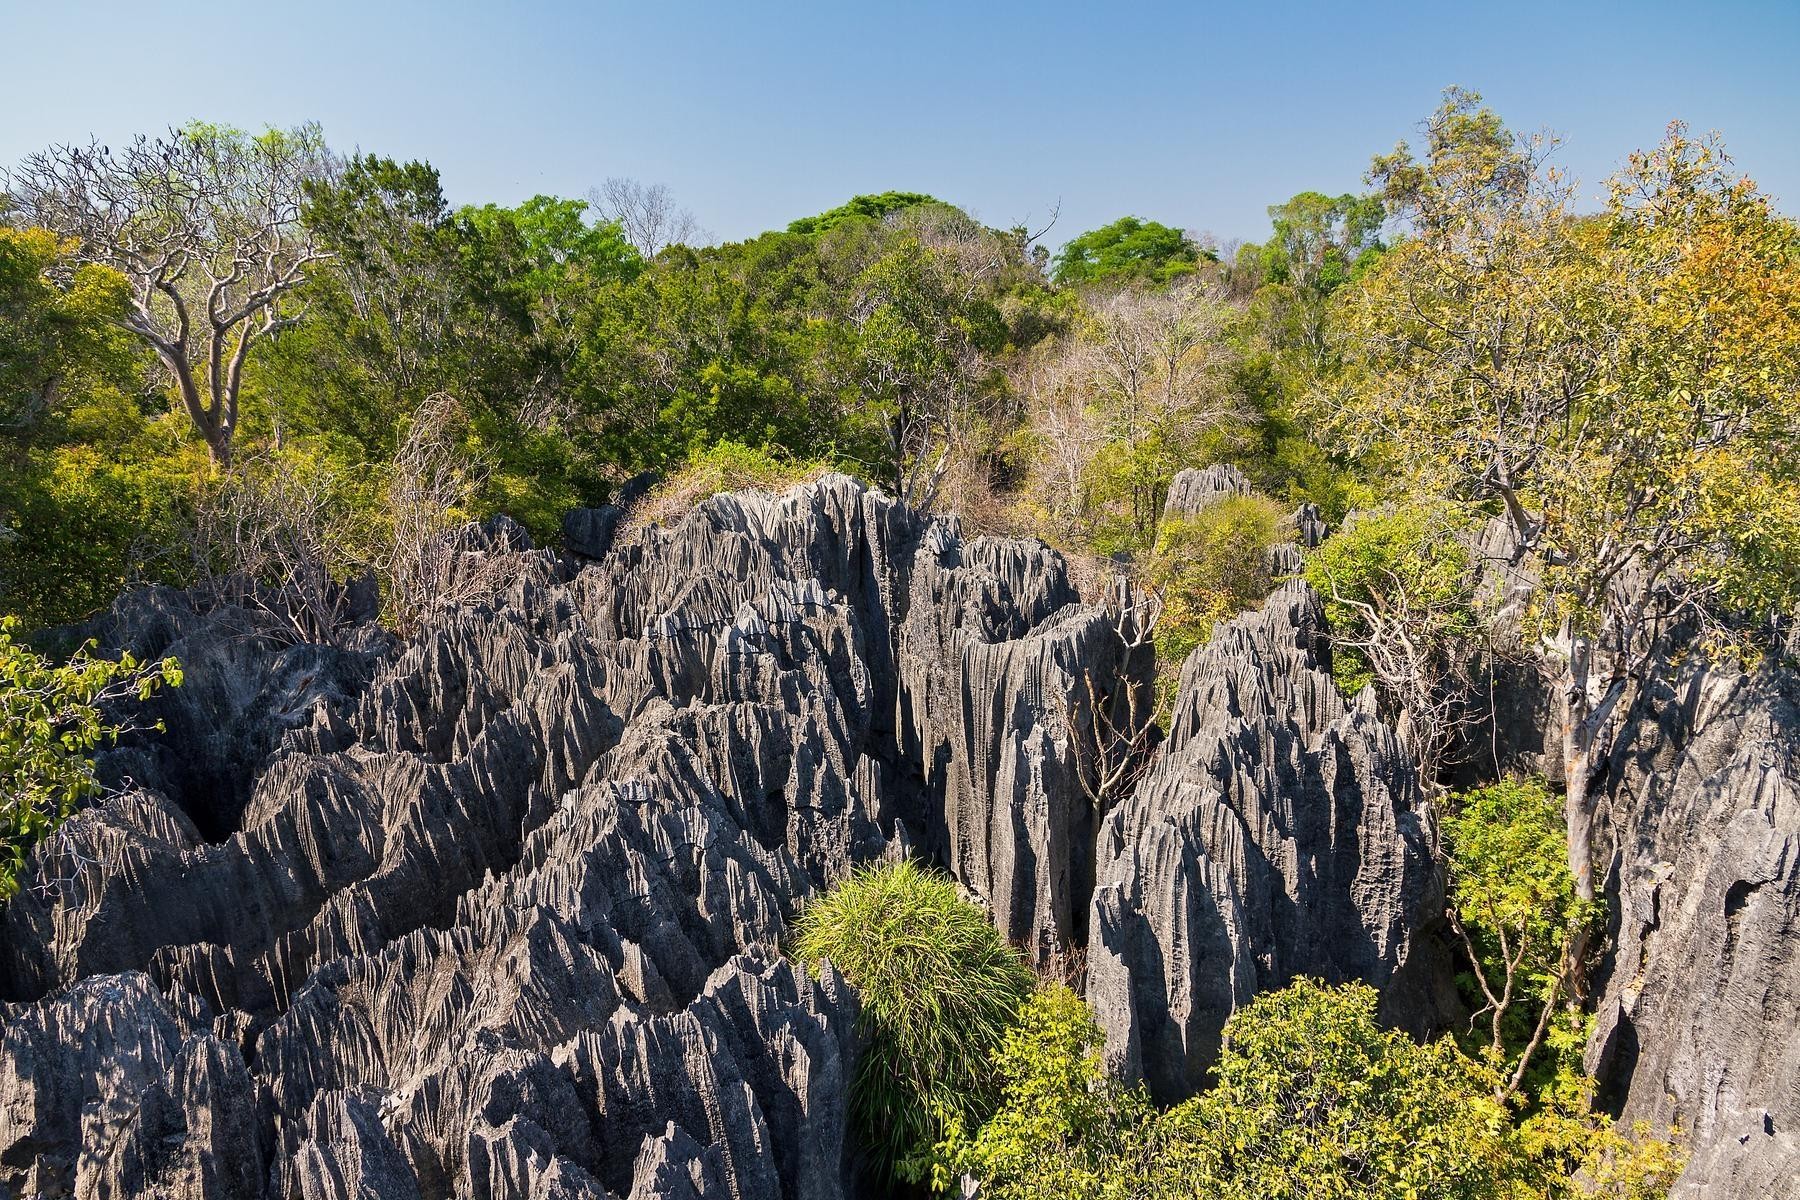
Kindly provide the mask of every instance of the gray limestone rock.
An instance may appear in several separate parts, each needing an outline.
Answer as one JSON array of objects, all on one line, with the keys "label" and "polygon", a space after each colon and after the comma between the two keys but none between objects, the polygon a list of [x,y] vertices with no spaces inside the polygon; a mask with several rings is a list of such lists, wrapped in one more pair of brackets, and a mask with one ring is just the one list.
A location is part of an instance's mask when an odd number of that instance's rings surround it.
[{"label": "gray limestone rock", "polygon": [[1229,464],[1215,464],[1204,468],[1186,468],[1176,473],[1171,482],[1165,499],[1164,516],[1192,516],[1223,496],[1249,494],[1252,490],[1250,482],[1241,470]]},{"label": "gray limestone rock", "polygon": [[0,916],[0,1195],[223,1197],[842,1197],[850,1184],[846,1094],[857,1051],[855,995],[831,969],[812,979],[773,955],[796,908],[848,867],[915,846],[941,856],[992,902],[1007,936],[1046,949],[1078,940],[1091,884],[1092,813],[1074,775],[1063,713],[1074,678],[1093,671],[1104,698],[1132,674],[1108,611],[1080,604],[1062,560],[1039,543],[975,539],[834,475],[783,496],[715,496],[672,527],[647,527],[580,564],[531,549],[520,528],[502,520],[456,534],[451,556],[492,591],[435,608],[404,645],[371,631],[329,647],[295,646],[251,613],[157,590],[120,603],[109,642],[182,657],[189,683],[162,702],[171,733],[122,745],[112,762],[129,786],[79,814],[33,855],[31,885]]},{"label": "gray limestone rock", "polygon": [[1090,919],[1088,996],[1106,1033],[1108,1058],[1125,1076],[1144,1079],[1160,1101],[1194,1093],[1217,1054],[1224,1021],[1256,993],[1306,974],[1332,981],[1362,979],[1383,990],[1386,1019],[1419,1032],[1438,1026],[1455,1007],[1444,987],[1443,950],[1436,931],[1444,905],[1434,817],[1422,800],[1415,774],[1391,729],[1345,703],[1328,677],[1321,605],[1315,593],[1296,580],[1279,587],[1262,609],[1224,625],[1185,663],[1169,732],[1132,794],[1108,815],[1100,829],[1098,879]]},{"label": "gray limestone rock", "polygon": [[1754,674],[1694,669],[1653,685],[1608,765],[1615,848],[1608,880],[1608,909],[1614,916],[1613,954],[1600,980],[1597,1026],[1588,1061],[1602,1082],[1602,1097],[1627,1120],[1681,1126],[1693,1155],[1675,1194],[1682,1197],[1800,1196],[1800,989],[1800,676],[1771,668]]}]

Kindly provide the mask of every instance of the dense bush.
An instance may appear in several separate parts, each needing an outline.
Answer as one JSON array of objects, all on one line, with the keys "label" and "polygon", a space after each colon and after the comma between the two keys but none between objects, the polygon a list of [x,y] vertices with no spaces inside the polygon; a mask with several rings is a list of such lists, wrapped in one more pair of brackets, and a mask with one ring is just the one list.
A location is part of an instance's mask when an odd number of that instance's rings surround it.
[{"label": "dense bush", "polygon": [[1644,1199],[1665,1194],[1682,1163],[1672,1146],[1638,1129],[1628,1137],[1591,1112],[1582,1084],[1567,1081],[1523,1124],[1498,1095],[1498,1075],[1490,1063],[1464,1055],[1449,1037],[1423,1045],[1376,1023],[1377,994],[1361,983],[1334,987],[1306,979],[1260,996],[1230,1019],[1210,1091],[1159,1113],[1142,1091],[1107,1078],[1099,1059],[1100,1034],[1086,1005],[1065,989],[1051,987],[1034,998],[993,1058],[1003,1098],[993,1117],[976,1131],[953,1119],[939,1144],[933,1179],[938,1190],[954,1192],[966,1176],[994,1200],[1416,1200],[1557,1200],[1602,1196]]},{"label": "dense bush", "polygon": [[0,480],[0,509],[9,525],[0,530],[0,609],[19,616],[29,630],[77,622],[108,607],[126,585],[141,582],[186,583],[191,577],[190,537],[204,456],[189,447],[153,438],[127,441],[107,438],[30,450],[20,456],[11,475]]},{"label": "dense bush", "polygon": [[1505,1108],[1495,1098],[1492,1070],[1462,1054],[1449,1038],[1421,1045],[1376,1023],[1377,993],[1362,984],[1333,987],[1304,979],[1282,990],[1264,994],[1228,1020],[1214,1088],[1170,1112],[1165,1154],[1188,1171],[1195,1196],[1360,1198],[1429,1196],[1446,1200],[1476,1200],[1513,1195],[1533,1171]]},{"label": "dense bush", "polygon": [[181,670],[173,658],[145,665],[125,654],[115,661],[94,657],[86,646],[60,666],[14,640],[17,618],[0,616],[0,902],[19,889],[26,853],[99,789],[90,753],[115,739],[124,728],[114,712],[129,699],[147,700],[160,686],[181,684]]},{"label": "dense bush", "polygon": [[1158,658],[1173,671],[1199,645],[1209,639],[1215,623],[1261,603],[1273,584],[1264,556],[1267,548],[1283,539],[1283,506],[1262,496],[1232,495],[1218,498],[1194,515],[1165,519],[1145,568],[1145,580],[1163,595],[1164,609],[1157,633]]},{"label": "dense bush", "polygon": [[127,280],[109,267],[74,263],[74,242],[38,229],[0,228],[0,611],[18,615],[28,629],[72,622],[108,605],[125,583],[135,580],[178,581],[184,577],[182,547],[191,515],[196,465],[206,457],[181,438],[181,426],[141,402],[145,371],[134,340],[118,327],[125,311]]},{"label": "dense bush", "polygon": [[975,1130],[953,1115],[938,1146],[932,1181],[936,1191],[951,1191],[962,1176],[979,1180],[981,1195],[997,1200],[1124,1198],[1153,1194],[1158,1167],[1151,1149],[1159,1118],[1142,1089],[1125,1087],[1106,1073],[1101,1056],[1102,1035],[1088,1006],[1066,986],[1050,985],[1037,992],[1021,1010],[1019,1026],[1007,1033],[992,1062],[1000,1081],[1001,1101],[992,1118]]},{"label": "dense bush", "polygon": [[1001,939],[982,909],[960,898],[953,882],[909,861],[857,871],[803,910],[796,925],[793,951],[810,968],[828,959],[858,991],[866,1041],[852,1086],[852,1118],[877,1178],[923,1179],[946,1119],[976,1124],[987,1118],[998,1095],[990,1063],[1032,991],[1033,977],[1021,957]]}]

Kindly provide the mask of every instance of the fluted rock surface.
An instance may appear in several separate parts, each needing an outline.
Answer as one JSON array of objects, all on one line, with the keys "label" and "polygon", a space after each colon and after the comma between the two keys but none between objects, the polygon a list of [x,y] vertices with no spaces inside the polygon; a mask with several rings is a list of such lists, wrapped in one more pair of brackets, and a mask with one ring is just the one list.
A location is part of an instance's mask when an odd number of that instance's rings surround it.
[{"label": "fluted rock surface", "polygon": [[1088,996],[1106,1033],[1108,1058],[1126,1075],[1144,1079],[1157,1099],[1169,1101],[1197,1091],[1217,1053],[1224,1021],[1254,995],[1304,974],[1334,981],[1362,979],[1383,990],[1388,1019],[1422,1031],[1439,1021],[1455,1001],[1440,994],[1442,948],[1433,931],[1442,913],[1443,883],[1435,856],[1435,829],[1412,767],[1390,727],[1344,703],[1330,679],[1320,599],[1302,582],[1281,585],[1262,608],[1224,626],[1184,664],[1170,729],[1132,793],[1107,816],[1100,830],[1098,880],[1090,920]]},{"label": "fluted rock surface", "polygon": [[1752,674],[1696,670],[1652,685],[1608,766],[1616,848],[1608,881],[1608,907],[1615,924],[1614,952],[1604,979],[1589,1060],[1602,1082],[1602,1095],[1628,1119],[1680,1125],[1692,1150],[1691,1161],[1674,1194],[1679,1197],[1800,1197],[1800,813],[1800,676],[1774,669]]},{"label": "fluted rock surface", "polygon": [[463,581],[510,574],[498,595],[437,608],[404,645],[367,626],[332,648],[304,645],[247,610],[203,611],[171,592],[121,605],[111,641],[182,657],[190,683],[158,702],[172,734],[122,747],[105,764],[124,787],[37,851],[32,885],[0,917],[0,1195],[224,1197],[834,1197],[846,1193],[846,1086],[855,1062],[855,997],[830,969],[811,979],[774,956],[795,909],[850,865],[913,846],[942,857],[992,909],[1006,935],[1041,954],[1078,941],[1091,885],[1091,814],[1069,735],[1071,696],[1106,704],[1135,678],[1111,610],[1080,603],[1061,559],[1037,543],[962,538],[954,519],[930,520],[838,476],[781,496],[716,496],[675,526],[627,534],[580,524],[589,563],[530,550],[504,521],[459,539],[451,566]]},{"label": "fluted rock surface", "polygon": [[1186,468],[1176,473],[1170,483],[1164,505],[1164,518],[1192,516],[1223,497],[1248,494],[1253,490],[1249,480],[1240,469],[1229,464],[1215,464],[1202,468]]}]

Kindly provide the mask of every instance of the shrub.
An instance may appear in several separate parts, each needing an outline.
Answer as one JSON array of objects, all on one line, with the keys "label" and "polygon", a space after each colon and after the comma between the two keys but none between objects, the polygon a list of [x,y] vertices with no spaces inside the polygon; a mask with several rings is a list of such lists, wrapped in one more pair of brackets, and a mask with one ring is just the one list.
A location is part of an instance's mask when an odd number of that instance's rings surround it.
[{"label": "shrub", "polygon": [[1262,602],[1273,584],[1265,559],[1266,548],[1282,539],[1283,508],[1277,502],[1256,495],[1231,495],[1218,498],[1194,515],[1164,520],[1146,570],[1146,581],[1162,593],[1164,608],[1157,635],[1159,658],[1175,668],[1196,647],[1209,639],[1214,624]]},{"label": "shrub", "polygon": [[628,528],[634,529],[676,521],[699,502],[719,493],[751,489],[778,493],[831,469],[825,463],[790,459],[782,453],[725,440],[706,450],[692,453],[684,465],[652,489],[634,508]]},{"label": "shrub", "polygon": [[[1485,1049],[1510,1072],[1509,1090],[1517,1090],[1525,1081],[1537,1048],[1553,1031],[1551,1023],[1578,964],[1573,961],[1584,933],[1598,917],[1598,903],[1579,900],[1568,864],[1562,801],[1542,780],[1506,781],[1451,797],[1444,828],[1451,892],[1450,917],[1469,958],[1469,971],[1459,979],[1473,1008],[1471,1027],[1480,1020],[1488,1026]],[[1578,1064],[1581,1038],[1570,1048]]]},{"label": "shrub", "polygon": [[283,623],[285,635],[297,641],[332,642],[343,630],[348,596],[342,585],[370,568],[381,534],[380,469],[346,459],[324,440],[298,439],[287,445],[242,450],[230,467],[214,473],[198,508],[193,544],[202,587],[220,598],[262,608]]},{"label": "shrub", "polygon": [[106,710],[132,696],[144,701],[162,685],[179,686],[182,674],[173,658],[145,666],[126,654],[116,661],[91,657],[91,643],[59,666],[12,639],[19,620],[0,616],[0,902],[16,892],[28,850],[65,820],[80,802],[99,790],[90,753],[124,731]]},{"label": "shrub", "polygon": [[1170,1164],[1192,1181],[1193,1194],[1251,1197],[1430,1197],[1447,1200],[1507,1197],[1531,1167],[1505,1108],[1494,1096],[1494,1072],[1462,1054],[1450,1038],[1422,1045],[1377,1025],[1377,992],[1361,983],[1335,987],[1304,978],[1281,990],[1263,994],[1228,1020],[1214,1089],[1168,1112]]},{"label": "shrub", "polygon": [[852,1085],[852,1114],[876,1174],[916,1182],[923,1178],[946,1119],[977,1123],[988,1117],[998,1093],[990,1062],[1032,991],[1034,979],[1021,957],[1001,939],[982,909],[959,898],[953,882],[907,861],[857,871],[802,911],[797,924],[793,952],[810,968],[828,959],[859,992],[866,1043]]},{"label": "shrub", "polygon": [[1456,527],[1443,516],[1416,508],[1363,517],[1347,526],[1307,557],[1305,577],[1322,596],[1333,639],[1332,677],[1350,695],[1372,684],[1379,711],[1393,723],[1417,764],[1427,789],[1436,789],[1442,769],[1478,716],[1474,703],[1478,658],[1491,653],[1475,603],[1479,575],[1473,558],[1458,538]]},{"label": "shrub", "polygon": [[1154,1165],[1147,1152],[1156,1115],[1142,1088],[1128,1088],[1106,1074],[1100,1054],[1102,1035],[1088,1006],[1066,986],[1052,985],[1041,990],[1021,1009],[1019,1026],[1007,1033],[992,1062],[1001,1082],[1001,1101],[993,1117],[972,1136],[958,1117],[950,1120],[933,1169],[934,1189],[948,1192],[963,1175],[980,1180],[980,1195],[995,1200],[1034,1200],[1052,1197],[1069,1200],[1150,1194]]},{"label": "shrub", "polygon": [[1371,681],[1384,685],[1373,658],[1380,648],[1365,643],[1397,634],[1441,657],[1455,653],[1478,633],[1479,625],[1474,608],[1476,577],[1470,557],[1445,519],[1416,508],[1363,516],[1329,538],[1308,557],[1304,576],[1324,600],[1327,618],[1338,638],[1332,673],[1345,693],[1354,694]]}]

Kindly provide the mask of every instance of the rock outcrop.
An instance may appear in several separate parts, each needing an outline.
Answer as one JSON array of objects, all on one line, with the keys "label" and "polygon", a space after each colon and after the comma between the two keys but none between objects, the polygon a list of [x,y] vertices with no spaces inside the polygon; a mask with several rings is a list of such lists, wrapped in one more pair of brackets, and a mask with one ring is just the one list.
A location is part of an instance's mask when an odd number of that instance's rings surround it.
[{"label": "rock outcrop", "polygon": [[1193,516],[1223,497],[1249,494],[1252,490],[1250,482],[1240,469],[1229,464],[1216,464],[1203,468],[1186,468],[1176,473],[1171,481],[1165,499],[1164,518]]},{"label": "rock outcrop", "polygon": [[1334,981],[1361,979],[1381,988],[1388,1020],[1424,1032],[1453,1011],[1455,998],[1443,993],[1443,950],[1435,930],[1444,906],[1432,813],[1423,805],[1415,772],[1390,727],[1346,705],[1331,681],[1320,600],[1304,583],[1283,584],[1261,609],[1222,626],[1184,665],[1169,732],[1133,792],[1108,814],[1100,830],[1098,880],[1090,920],[1088,996],[1106,1034],[1108,1059],[1126,1076],[1145,1080],[1155,1098],[1168,1102],[1196,1092],[1217,1054],[1224,1021],[1258,992],[1307,975]]},{"label": "rock outcrop", "polygon": [[1615,850],[1607,884],[1613,951],[1600,990],[1588,1062],[1601,1081],[1602,1099],[1628,1120],[1682,1128],[1693,1156],[1674,1194],[1680,1197],[1800,1197],[1800,932],[1800,677],[1771,669],[1752,674],[1693,669],[1651,686],[1607,766]]},{"label": "rock outcrop", "polygon": [[674,527],[640,529],[609,548],[603,519],[567,531],[596,562],[528,550],[514,525],[479,531],[457,545],[471,571],[506,563],[516,576],[493,597],[437,609],[403,646],[369,627],[334,648],[300,646],[258,615],[157,592],[120,605],[111,641],[183,658],[189,683],[158,702],[172,734],[122,747],[104,764],[122,790],[74,819],[34,857],[34,882],[0,916],[0,1195],[231,1197],[838,1197],[850,1186],[846,1090],[857,1054],[854,995],[830,969],[809,979],[776,954],[795,909],[852,864],[910,850],[947,862],[1014,941],[1041,955],[1080,941],[1091,885],[1092,817],[1069,728],[1078,692],[1102,704],[1135,675],[1112,611],[1079,601],[1062,560],[1037,543],[962,537],[953,519],[930,520],[838,476],[781,496],[717,496]]},{"label": "rock outcrop", "polygon": [[[955,517],[929,519],[837,475],[782,495],[718,495],[671,527],[631,528],[616,508],[573,514],[563,530],[569,557],[536,550],[503,519],[457,535],[443,599],[402,642],[369,623],[316,647],[259,613],[157,591],[128,599],[98,631],[115,646],[182,657],[189,683],[157,700],[169,733],[124,744],[102,763],[119,788],[35,852],[33,884],[0,912],[0,1197],[359,1198],[839,1197],[856,1192],[846,1090],[858,1056],[856,995],[829,966],[809,977],[778,954],[795,911],[854,864],[907,853],[941,862],[1028,956],[1065,967],[1087,949],[1090,987],[1116,1062],[1169,1099],[1197,1086],[1232,1009],[1301,973],[1376,983],[1393,1021],[1424,1030],[1445,1010],[1433,822],[1392,732],[1334,691],[1318,597],[1296,580],[1185,663],[1171,726],[1131,794],[1106,813],[1094,803],[1093,731],[1147,710],[1153,664],[1128,591],[1084,602],[1062,558],[1037,542],[963,536]],[[1245,489],[1241,475],[1184,472],[1179,505]]]}]

